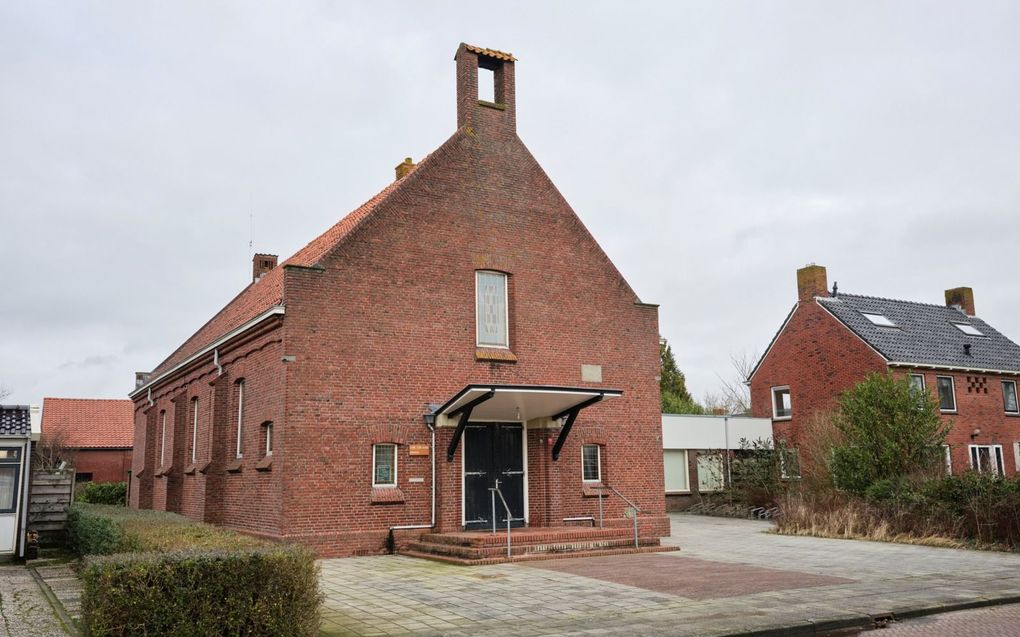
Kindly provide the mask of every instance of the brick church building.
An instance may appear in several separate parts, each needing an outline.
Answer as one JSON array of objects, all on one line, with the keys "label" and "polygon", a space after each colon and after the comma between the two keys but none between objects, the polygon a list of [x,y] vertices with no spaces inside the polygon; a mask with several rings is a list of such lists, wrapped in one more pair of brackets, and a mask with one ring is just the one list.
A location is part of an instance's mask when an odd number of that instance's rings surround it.
[{"label": "brick church building", "polygon": [[1020,347],[976,315],[973,290],[967,287],[945,290],[945,305],[923,303],[852,294],[829,289],[825,267],[810,265],[797,271],[798,300],[750,376],[752,415],[773,419],[774,434],[797,447],[805,445],[809,421],[817,414],[835,408],[840,393],[863,380],[869,372],[889,372],[906,377],[921,391],[931,392],[939,407],[942,419],[953,424],[944,447],[946,471],[956,474],[969,469],[999,475],[1015,475],[1020,467],[1020,410],[1017,393],[1020,376]]},{"label": "brick church building", "polygon": [[[271,255],[255,255],[253,282],[150,373],[140,375],[133,393],[135,428],[131,506],[171,511],[258,535],[304,543],[326,556],[377,553],[389,547],[417,554],[433,552],[469,561],[496,554],[478,530],[514,526],[514,556],[544,550],[655,550],[669,523],[664,510],[657,307],[640,301],[517,135],[513,55],[462,44],[455,53],[457,129],[451,137],[415,166],[409,159],[396,167],[396,180],[281,264]],[[479,80],[494,82],[494,102],[479,100]],[[640,542],[630,537],[636,507]]]}]

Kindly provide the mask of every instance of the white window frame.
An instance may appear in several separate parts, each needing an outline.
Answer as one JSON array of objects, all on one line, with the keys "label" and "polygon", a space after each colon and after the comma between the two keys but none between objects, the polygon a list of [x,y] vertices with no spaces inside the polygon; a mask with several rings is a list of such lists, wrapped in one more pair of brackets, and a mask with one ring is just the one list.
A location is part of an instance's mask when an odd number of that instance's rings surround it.
[{"label": "white window frame", "polygon": [[926,389],[926,381],[924,373],[911,373],[907,375],[912,379],[915,378],[919,378],[921,382],[920,383],[920,389],[923,393]]},{"label": "white window frame", "polygon": [[[1017,382],[1014,380],[1001,380],[1001,384],[1003,396],[1003,408],[1005,414],[1014,415],[1020,415],[1020,397],[1017,393]],[[1018,409],[1013,411],[1006,410],[1005,387],[1007,384],[1012,386],[1014,402]]]},{"label": "white window frame", "polygon": [[686,449],[664,449],[664,466],[666,466],[665,458],[667,453],[683,454],[683,464],[682,462],[685,489],[669,489],[667,484],[666,490],[666,494],[687,494],[691,492],[690,485],[690,472],[688,450]]},{"label": "white window frame", "polygon": [[165,409],[160,412],[161,420],[161,431],[160,454],[160,468],[165,467],[165,454],[166,432],[167,417]]},{"label": "white window frame", "polygon": [[[975,450],[986,448],[990,450],[992,460],[994,464],[992,474],[999,477],[1004,477],[1005,468],[1002,445],[996,444],[988,444],[984,445],[968,445],[970,468],[981,473],[982,467],[974,465],[980,465],[980,457]],[[1000,466],[1002,470],[1000,473]]]},{"label": "white window frame", "polygon": [[[475,277],[476,335],[476,347],[499,349],[510,349],[509,298],[509,276],[507,273],[494,270],[475,270]],[[504,296],[504,308],[505,344],[481,343],[480,336],[481,305],[479,302],[479,280],[481,274],[498,275],[503,278]]]},{"label": "white window frame", "polygon": [[[793,418],[792,413],[793,409],[792,404],[792,393],[788,385],[776,386],[771,388],[770,391],[772,406],[773,420],[781,421],[790,420]],[[790,398],[790,405],[789,414],[782,416],[778,416],[778,406],[776,400],[776,391],[785,390]]]},{"label": "white window frame", "polygon": [[245,380],[241,379],[237,383],[238,406],[237,413],[236,442],[236,459],[243,459],[243,416],[244,406]]},{"label": "white window frame", "polygon": [[[784,480],[798,480],[802,478],[800,463],[799,450],[790,448],[785,448],[780,451],[779,457],[780,465],[780,477]],[[796,458],[796,474],[791,473],[787,464],[791,455]]]},{"label": "white window frame", "polygon": [[[725,468],[725,463],[722,453],[704,453],[698,452],[696,460],[696,474],[699,493],[709,493],[721,491],[726,489]],[[714,473],[717,464],[719,474],[711,476],[718,479],[718,486],[711,488],[702,488],[702,478],[701,465],[699,462],[702,458],[706,458],[706,466],[708,463],[707,459],[712,459],[712,468]]]},{"label": "white window frame", "polygon": [[[936,378],[936,388],[940,412],[945,413],[958,413],[958,406],[955,391],[955,379],[953,376],[939,375]],[[938,380],[945,378],[949,379],[951,383],[951,394],[953,401],[953,405],[951,409],[944,409],[942,406],[941,393]]]},{"label": "white window frame", "polygon": [[192,430],[191,453],[191,462],[193,465],[196,461],[197,455],[197,433],[198,429],[199,397],[193,397],[191,401],[192,411]]},{"label": "white window frame", "polygon": [[[582,482],[592,484],[597,483],[601,483],[601,445],[593,443],[586,443],[581,445],[581,472]],[[589,479],[585,478],[585,458],[584,451],[585,447],[596,447],[596,479]]]},{"label": "white window frame", "polygon": [[[372,488],[395,488],[398,484],[398,456],[396,443],[377,443],[372,445]],[[391,447],[393,451],[393,483],[376,483],[376,462],[377,456],[376,452],[378,447]]]},{"label": "white window frame", "polygon": [[944,462],[946,473],[946,475],[952,475],[952,461],[951,448],[949,444],[944,444],[942,445],[944,452]]},{"label": "white window frame", "polygon": [[273,456],[273,446],[274,442],[273,438],[274,430],[274,425],[271,421],[266,423],[265,428],[265,456]]}]

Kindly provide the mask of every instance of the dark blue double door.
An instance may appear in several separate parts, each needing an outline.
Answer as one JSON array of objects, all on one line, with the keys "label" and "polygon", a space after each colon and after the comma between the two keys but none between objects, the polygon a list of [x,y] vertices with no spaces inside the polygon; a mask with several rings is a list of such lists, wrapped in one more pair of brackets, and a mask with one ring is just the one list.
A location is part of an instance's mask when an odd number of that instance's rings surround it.
[{"label": "dark blue double door", "polygon": [[[469,423],[464,430],[464,509],[465,529],[491,529],[493,525],[493,504],[491,488],[498,487],[510,509],[510,526],[523,526],[525,519],[524,490],[525,486],[523,426],[519,423]],[[496,528],[505,528],[507,518],[506,509],[496,494],[495,509]]]}]

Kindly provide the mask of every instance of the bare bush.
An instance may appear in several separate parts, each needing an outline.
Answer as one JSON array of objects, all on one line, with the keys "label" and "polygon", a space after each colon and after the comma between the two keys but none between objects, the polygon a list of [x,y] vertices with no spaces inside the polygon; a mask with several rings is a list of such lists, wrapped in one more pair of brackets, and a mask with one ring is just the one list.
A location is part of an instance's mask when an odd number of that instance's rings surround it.
[{"label": "bare bush", "polygon": [[63,432],[53,433],[43,432],[39,440],[33,447],[33,463],[35,467],[48,472],[56,471],[63,461],[69,465],[74,466],[74,452],[66,446],[66,437]]}]

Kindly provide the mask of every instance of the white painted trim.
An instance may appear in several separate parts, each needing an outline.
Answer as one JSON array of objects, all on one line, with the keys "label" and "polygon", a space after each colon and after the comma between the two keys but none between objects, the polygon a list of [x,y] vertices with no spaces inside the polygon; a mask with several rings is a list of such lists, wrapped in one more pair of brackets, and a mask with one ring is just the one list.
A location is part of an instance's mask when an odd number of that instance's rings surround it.
[{"label": "white painted trim", "polygon": [[241,378],[236,383],[238,394],[237,424],[236,437],[236,459],[243,459],[243,416],[245,385],[245,379]]},{"label": "white painted trim", "polygon": [[199,402],[199,398],[194,396],[191,400],[192,414],[192,438],[191,461],[192,465],[196,462],[197,454],[197,438],[198,424]]},{"label": "white painted trim", "polygon": [[[393,488],[398,487],[399,483],[398,478],[398,452],[399,446],[395,443],[374,443],[372,446],[372,488]],[[387,446],[393,448],[393,483],[376,483],[376,447]]]},{"label": "white painted trim", "polygon": [[[684,481],[687,487],[686,489],[668,490],[664,490],[667,495],[672,494],[688,494],[692,493],[691,487],[690,464],[689,462],[690,458],[689,450],[685,448],[683,449],[663,449],[664,468],[665,466],[665,457],[668,452],[679,452],[683,454]],[[664,481],[665,483],[665,474]]]},{"label": "white painted trim", "polygon": [[[594,443],[582,443],[581,448],[581,473],[582,483],[601,483],[601,445]],[[584,446],[595,446],[597,451],[596,458],[597,479],[593,480],[587,479],[584,476]]]},{"label": "white painted trim", "polygon": [[527,423],[522,421],[522,440],[523,468],[524,472],[523,476],[524,504],[524,510],[523,514],[525,527],[529,526],[530,521],[529,517],[529,498],[528,494],[529,490],[528,455],[528,448]]},{"label": "white painted trim", "polygon": [[[958,413],[958,405],[955,393],[955,378],[950,375],[936,375],[936,396],[938,400],[940,413],[948,413],[953,414]],[[946,378],[950,379],[952,392],[953,404],[953,409],[943,409],[941,405],[941,395],[937,392],[939,392],[938,380],[941,378]]]},{"label": "white painted trim", "polygon": [[273,440],[274,430],[274,424],[270,421],[265,426],[265,456],[268,457],[273,455],[273,446],[275,441]]},{"label": "white painted trim", "polygon": [[160,454],[160,468],[165,467],[165,454],[166,432],[166,410],[162,410],[160,413],[161,419],[161,431]]},{"label": "white painted trim", "polygon": [[[503,349],[510,350],[509,301],[508,291],[509,283],[509,276],[507,273],[494,270],[483,269],[475,270],[475,298],[476,314],[476,347],[484,348]],[[506,345],[486,344],[479,342],[479,318],[480,306],[478,296],[478,282],[480,273],[495,274],[502,276],[504,283],[504,300],[506,339]]]},{"label": "white painted trim", "polygon": [[203,356],[217,349],[221,345],[252,328],[266,319],[276,315],[285,315],[285,306],[278,305],[273,307],[231,331],[155,378],[128,394],[129,398],[133,399],[155,386],[161,381]]},{"label": "white painted trim", "polygon": [[946,365],[900,361],[891,361],[886,364],[890,367],[897,367],[964,372],[972,372],[1001,375],[1006,376],[1020,376],[1020,370],[1002,370]]}]

